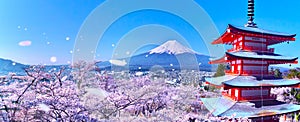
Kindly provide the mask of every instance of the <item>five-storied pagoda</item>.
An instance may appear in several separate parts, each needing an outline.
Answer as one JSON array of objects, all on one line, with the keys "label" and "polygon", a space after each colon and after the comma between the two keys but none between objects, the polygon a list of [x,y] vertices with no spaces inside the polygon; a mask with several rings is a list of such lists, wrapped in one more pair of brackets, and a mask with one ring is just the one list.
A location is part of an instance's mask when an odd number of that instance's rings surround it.
[{"label": "five-storied pagoda", "polygon": [[254,0],[248,0],[248,23],[243,27],[228,25],[228,27],[222,36],[212,42],[212,44],[226,44],[233,45],[233,48],[228,50],[222,58],[210,62],[211,64],[226,63],[230,65],[230,70],[227,70],[225,76],[206,78],[206,82],[211,85],[223,88],[222,97],[218,98],[205,98],[201,99],[206,108],[211,112],[213,116],[241,118],[248,118],[254,121],[277,121],[280,116],[297,112],[300,110],[300,105],[290,104],[282,102],[276,100],[276,96],[270,94],[271,88],[286,87],[298,87],[300,80],[279,79],[274,77],[274,74],[269,73],[268,69],[269,65],[278,64],[288,64],[297,63],[297,57],[289,57],[280,55],[274,53],[274,48],[268,48],[269,46],[280,43],[292,41],[295,41],[295,34],[288,34],[265,30],[258,27],[254,22]]}]

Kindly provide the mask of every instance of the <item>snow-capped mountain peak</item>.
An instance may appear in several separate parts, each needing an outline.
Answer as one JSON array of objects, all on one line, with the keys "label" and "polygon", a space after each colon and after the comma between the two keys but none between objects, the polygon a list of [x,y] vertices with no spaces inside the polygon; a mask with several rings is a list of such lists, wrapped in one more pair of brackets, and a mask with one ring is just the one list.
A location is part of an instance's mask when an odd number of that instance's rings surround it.
[{"label": "snow-capped mountain peak", "polygon": [[149,54],[157,53],[161,54],[163,53],[176,54],[174,55],[185,53],[190,53],[195,54],[196,52],[191,49],[184,46],[175,40],[171,40],[169,41],[168,41],[161,45],[149,51]]}]

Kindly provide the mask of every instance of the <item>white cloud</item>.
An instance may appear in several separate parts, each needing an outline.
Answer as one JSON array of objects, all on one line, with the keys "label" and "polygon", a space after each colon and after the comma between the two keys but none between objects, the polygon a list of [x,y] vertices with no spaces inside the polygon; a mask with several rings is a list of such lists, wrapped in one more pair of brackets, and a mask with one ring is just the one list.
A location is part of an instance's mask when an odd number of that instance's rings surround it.
[{"label": "white cloud", "polygon": [[121,66],[125,66],[127,64],[126,61],[122,60],[109,60],[110,63],[114,65]]},{"label": "white cloud", "polygon": [[33,43],[29,40],[27,40],[19,42],[19,46],[29,46]]}]

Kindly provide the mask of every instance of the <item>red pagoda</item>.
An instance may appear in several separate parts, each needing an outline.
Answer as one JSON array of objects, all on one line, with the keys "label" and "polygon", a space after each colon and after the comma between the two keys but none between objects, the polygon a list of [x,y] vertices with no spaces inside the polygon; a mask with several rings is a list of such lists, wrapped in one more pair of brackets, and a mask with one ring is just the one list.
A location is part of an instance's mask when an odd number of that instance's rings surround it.
[{"label": "red pagoda", "polygon": [[201,99],[206,108],[215,116],[224,117],[249,118],[255,121],[279,121],[275,119],[282,115],[290,114],[300,110],[300,105],[290,104],[282,102],[276,100],[276,96],[270,94],[271,88],[286,87],[297,87],[300,82],[299,80],[280,79],[274,77],[274,74],[269,73],[268,66],[276,64],[290,64],[297,63],[297,57],[288,57],[277,54],[274,53],[274,48],[268,48],[269,46],[280,43],[292,41],[295,41],[295,34],[289,34],[270,31],[259,28],[254,22],[254,0],[248,0],[248,23],[243,27],[229,25],[224,34],[220,37],[212,42],[212,44],[226,44],[233,45],[233,48],[228,50],[222,58],[209,62],[212,64],[216,64],[220,63],[229,64],[231,70],[227,70],[225,76],[206,78],[206,82],[211,85],[219,87],[223,89],[221,98],[205,98]]}]

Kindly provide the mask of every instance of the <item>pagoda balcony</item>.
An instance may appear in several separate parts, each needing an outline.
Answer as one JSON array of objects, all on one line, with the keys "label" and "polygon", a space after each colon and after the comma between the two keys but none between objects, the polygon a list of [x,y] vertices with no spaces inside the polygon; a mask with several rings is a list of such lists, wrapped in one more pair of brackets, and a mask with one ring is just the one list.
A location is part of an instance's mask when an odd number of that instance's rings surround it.
[{"label": "pagoda balcony", "polygon": [[263,71],[257,70],[259,71],[251,70],[249,71],[242,71],[241,75],[242,74],[247,75],[251,75],[262,74],[267,75],[270,73],[267,71]]},{"label": "pagoda balcony", "polygon": [[[270,48],[266,50],[266,49],[257,48],[253,47],[248,47],[243,50],[248,51],[257,52],[270,53],[274,53],[274,48]],[[233,52],[238,51],[243,49],[237,49],[231,48],[233,49],[228,49],[227,52]]]},{"label": "pagoda balcony", "polygon": [[273,74],[270,73],[272,72],[266,71],[254,71],[256,70],[250,71],[243,71],[239,73],[238,71],[233,72],[230,70],[225,70],[225,73],[229,75],[235,75],[233,74],[240,75],[244,75],[249,76],[256,75],[254,76],[258,75],[271,76],[271,74],[273,77]]}]

